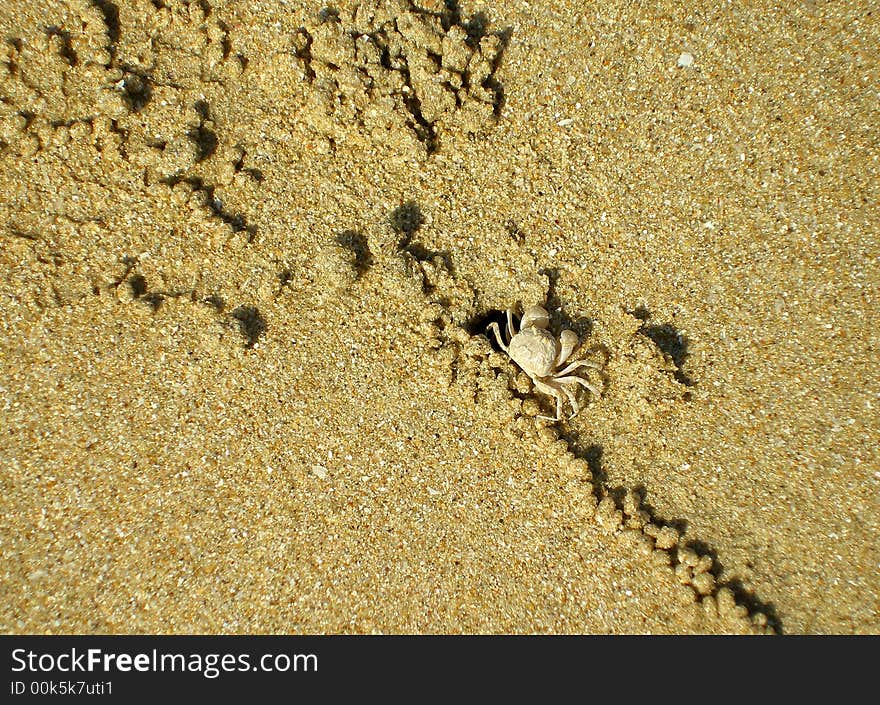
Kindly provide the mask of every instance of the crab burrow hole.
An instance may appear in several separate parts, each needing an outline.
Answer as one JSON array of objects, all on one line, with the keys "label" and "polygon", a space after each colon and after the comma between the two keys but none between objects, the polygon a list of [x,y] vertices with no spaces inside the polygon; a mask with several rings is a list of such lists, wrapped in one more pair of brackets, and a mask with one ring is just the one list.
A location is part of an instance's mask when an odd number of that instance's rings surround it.
[{"label": "crab burrow hole", "polygon": [[[495,338],[495,336],[490,334],[487,329],[493,323],[497,323],[502,333],[505,329],[507,324],[507,319],[506,312],[498,309],[492,309],[469,320],[464,326],[468,333],[473,336],[482,335],[488,339],[493,349],[497,352],[503,352]],[[520,316],[514,314],[514,322],[518,330]]]}]

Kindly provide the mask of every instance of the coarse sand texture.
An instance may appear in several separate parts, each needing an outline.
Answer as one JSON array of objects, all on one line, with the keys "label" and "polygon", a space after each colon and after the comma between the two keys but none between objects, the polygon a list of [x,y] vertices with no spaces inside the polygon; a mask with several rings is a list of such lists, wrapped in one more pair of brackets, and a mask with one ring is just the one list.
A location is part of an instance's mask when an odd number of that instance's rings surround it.
[{"label": "coarse sand texture", "polygon": [[[347,0],[330,5],[294,0],[36,0],[0,3],[0,475],[0,632],[13,633],[880,633],[880,369],[878,23],[866,3],[699,3]],[[559,381],[561,409],[536,370],[552,353],[532,358],[532,378],[510,359],[491,332],[532,305],[547,309],[546,340],[579,343],[570,358],[585,383]]]}]

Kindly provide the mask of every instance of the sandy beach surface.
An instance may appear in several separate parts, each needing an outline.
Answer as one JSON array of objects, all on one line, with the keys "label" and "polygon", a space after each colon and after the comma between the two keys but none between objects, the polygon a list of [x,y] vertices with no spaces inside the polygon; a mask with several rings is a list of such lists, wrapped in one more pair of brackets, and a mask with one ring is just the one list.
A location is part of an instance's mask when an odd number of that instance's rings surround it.
[{"label": "sandy beach surface", "polygon": [[[496,2],[373,0],[332,4],[277,0],[38,0],[0,3],[0,482],[0,631],[19,633],[880,633],[880,442],[878,171],[880,22],[867,3]],[[553,423],[554,403],[484,334],[489,324],[537,303],[550,311],[550,332],[573,329],[583,343],[572,357],[601,364],[576,371],[600,394],[575,386],[580,413]]]}]

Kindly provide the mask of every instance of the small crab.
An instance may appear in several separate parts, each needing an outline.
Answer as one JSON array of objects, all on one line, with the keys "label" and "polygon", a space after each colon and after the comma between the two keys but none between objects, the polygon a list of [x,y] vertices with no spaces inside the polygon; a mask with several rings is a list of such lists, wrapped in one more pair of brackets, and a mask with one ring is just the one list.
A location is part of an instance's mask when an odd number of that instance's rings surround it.
[{"label": "small crab", "polygon": [[547,310],[540,306],[530,306],[524,310],[520,323],[520,329],[517,333],[513,320],[513,309],[507,309],[506,345],[502,337],[497,323],[492,323],[486,329],[493,332],[498,344],[508,355],[532,380],[537,390],[555,398],[556,404],[556,417],[540,416],[538,418],[554,421],[562,420],[563,394],[573,407],[572,419],[579,411],[580,407],[570,385],[581,385],[595,396],[600,396],[600,389],[572,373],[580,368],[602,369],[600,363],[588,360],[579,360],[571,363],[560,370],[581,342],[574,331],[566,329],[561,331],[558,338],[548,331],[549,317]]}]

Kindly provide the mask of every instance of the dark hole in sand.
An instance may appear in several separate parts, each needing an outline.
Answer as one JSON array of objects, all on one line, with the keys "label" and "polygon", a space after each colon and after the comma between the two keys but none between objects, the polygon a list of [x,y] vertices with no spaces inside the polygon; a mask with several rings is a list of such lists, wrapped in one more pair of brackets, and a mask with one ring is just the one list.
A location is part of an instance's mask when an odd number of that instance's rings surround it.
[{"label": "dark hole in sand", "polygon": [[[499,352],[503,352],[497,342],[495,335],[487,330],[488,326],[496,322],[503,337],[507,324],[506,312],[501,310],[493,309],[483,314],[476,316],[465,324],[465,329],[472,335],[485,335],[490,342],[494,350]],[[514,316],[514,324],[517,325],[519,320],[519,316]]]}]

